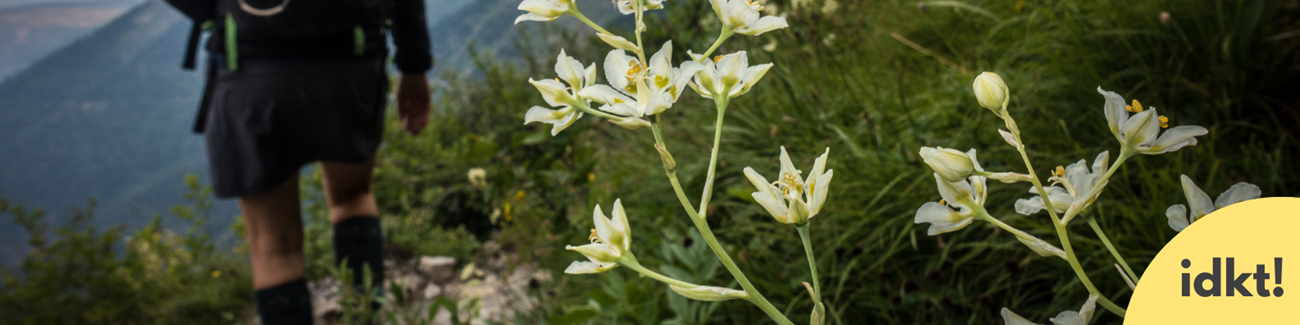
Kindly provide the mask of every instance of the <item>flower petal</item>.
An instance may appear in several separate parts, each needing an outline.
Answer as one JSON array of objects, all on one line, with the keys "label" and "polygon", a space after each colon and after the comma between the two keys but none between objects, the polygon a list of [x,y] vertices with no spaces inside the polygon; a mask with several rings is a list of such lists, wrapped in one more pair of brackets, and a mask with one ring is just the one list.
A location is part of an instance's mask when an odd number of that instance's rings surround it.
[{"label": "flower petal", "polygon": [[1157,118],[1156,109],[1153,107],[1142,112],[1135,114],[1123,124],[1121,131],[1125,139],[1125,144],[1133,147],[1142,148],[1151,146],[1157,138],[1160,128]]},{"label": "flower petal", "polygon": [[809,191],[812,199],[810,205],[810,214],[814,215],[818,213],[824,204],[829,191],[829,184],[833,178],[833,170],[830,170],[819,176],[815,181],[814,185]]},{"label": "flower petal", "polygon": [[943,179],[938,173],[934,173],[934,177],[936,181],[938,189],[942,198],[950,205],[962,207],[968,207],[967,204],[971,203],[973,189],[969,183],[964,180],[957,182],[949,182]]},{"label": "flower petal", "polygon": [[752,192],[752,197],[772,216],[781,222],[786,223],[789,218],[790,211],[783,200],[769,191]]},{"label": "flower petal", "polygon": [[1041,325],[1036,323],[1031,322],[1006,308],[1001,309],[1001,315],[1004,319],[1005,325]]},{"label": "flower petal", "polygon": [[[633,103],[634,100],[611,87],[603,84],[597,84],[583,89],[577,94],[585,98],[599,103],[606,104]],[[625,115],[632,115],[630,114],[622,114]]]},{"label": "flower petal", "polygon": [[737,90],[733,90],[733,94],[732,97],[736,97],[748,93],[752,88],[769,70],[774,64],[768,63],[747,68],[745,75],[745,79],[743,82],[743,86]]},{"label": "flower petal", "polygon": [[1048,319],[1055,325],[1086,325],[1086,323],[1079,313],[1075,311],[1062,311],[1055,317]]},{"label": "flower petal", "polygon": [[1129,118],[1129,114],[1126,108],[1126,103],[1123,97],[1114,92],[1106,91],[1099,87],[1096,90],[1105,97],[1104,111],[1110,129],[1117,139],[1122,144],[1126,142],[1120,131],[1120,127],[1126,123]]},{"label": "flower petal", "polygon": [[595,229],[597,237],[600,241],[606,244],[613,244],[612,238],[616,235],[616,228],[615,230],[613,224],[602,212],[599,204],[597,204],[594,209],[593,216],[594,229]]},{"label": "flower petal", "polygon": [[1178,204],[1171,206],[1166,210],[1166,214],[1169,226],[1177,232],[1180,232],[1187,227],[1191,225],[1187,217],[1187,208],[1181,204]]},{"label": "flower petal", "polygon": [[548,22],[553,21],[559,18],[559,16],[548,17],[539,15],[532,13],[525,13],[525,14],[518,16],[513,24],[517,24],[524,21],[533,21]]},{"label": "flower petal", "polygon": [[1197,126],[1179,126],[1167,130],[1162,134],[1147,148],[1139,148],[1141,153],[1150,155],[1159,154],[1175,151],[1187,146],[1193,146],[1197,144],[1196,136],[1202,136],[1208,133],[1208,130],[1203,127]]},{"label": "flower petal", "polygon": [[923,223],[929,223],[931,224],[927,231],[927,235],[932,236],[958,230],[963,228],[972,222],[973,218],[961,216],[961,214],[947,206],[936,202],[928,202],[921,206],[917,211],[914,218],[914,223],[918,224]]},{"label": "flower petal", "polygon": [[558,77],[566,82],[570,85],[576,87],[582,87],[584,84],[583,79],[586,74],[582,64],[577,59],[567,56],[563,48],[557,58],[557,62],[555,66],[555,70]]},{"label": "flower petal", "polygon": [[534,106],[528,110],[525,115],[525,124],[536,122],[540,122],[553,124],[569,114],[565,111],[571,109],[553,110],[538,106]]},{"label": "flower petal", "polygon": [[624,252],[630,249],[630,234],[631,232],[628,218],[624,209],[621,203],[621,199],[616,199],[613,209],[611,214],[613,218],[612,223],[616,230],[622,234],[623,240],[621,244]]},{"label": "flower petal", "polygon": [[595,263],[584,261],[574,261],[564,272],[567,274],[592,274],[605,272],[617,266],[617,264],[601,265]]},{"label": "flower petal", "polygon": [[1214,203],[1207,194],[1203,191],[1186,175],[1181,175],[1181,182],[1185,192],[1186,197],[1188,201],[1189,214],[1188,223],[1194,223],[1198,219],[1215,211]]},{"label": "flower petal", "polygon": [[1231,188],[1224,192],[1216,199],[1215,209],[1221,209],[1230,205],[1245,201],[1259,198],[1261,195],[1261,190],[1257,185],[1241,182],[1232,186]]},{"label": "flower petal", "polygon": [[529,82],[537,88],[547,103],[553,107],[562,106],[568,106],[573,100],[565,85],[559,81],[554,79],[534,80],[530,79]]},{"label": "flower petal", "polygon": [[604,63],[604,68],[606,76],[606,80],[611,87],[622,92],[626,92],[625,90],[629,84],[627,73],[632,66],[634,59],[630,58],[623,50],[616,49],[609,52],[606,57]]},{"label": "flower petal", "polygon": [[767,179],[760,174],[755,171],[752,167],[745,167],[743,172],[752,185],[757,189],[764,192],[768,191],[771,186],[771,183],[767,181]]},{"label": "flower petal", "polygon": [[786,20],[784,18],[775,16],[765,16],[753,23],[736,29],[737,33],[751,36],[755,36],[774,30],[788,27]]},{"label": "flower petal", "polygon": [[607,245],[602,243],[594,243],[592,244],[577,246],[566,246],[566,250],[576,251],[584,255],[592,262],[600,264],[607,264],[616,263],[620,257]]}]

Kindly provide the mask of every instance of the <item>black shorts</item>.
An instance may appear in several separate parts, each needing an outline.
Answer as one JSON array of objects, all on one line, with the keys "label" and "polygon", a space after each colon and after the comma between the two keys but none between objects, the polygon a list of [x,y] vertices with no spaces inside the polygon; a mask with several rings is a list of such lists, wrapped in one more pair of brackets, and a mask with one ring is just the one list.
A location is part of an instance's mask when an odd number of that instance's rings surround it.
[{"label": "black shorts", "polygon": [[317,161],[330,161],[362,163],[373,157],[382,139],[388,83],[383,59],[350,59],[256,60],[241,61],[236,72],[219,67],[210,94],[206,126],[204,131],[215,196],[226,198],[254,195],[268,191],[299,173],[302,166]]}]

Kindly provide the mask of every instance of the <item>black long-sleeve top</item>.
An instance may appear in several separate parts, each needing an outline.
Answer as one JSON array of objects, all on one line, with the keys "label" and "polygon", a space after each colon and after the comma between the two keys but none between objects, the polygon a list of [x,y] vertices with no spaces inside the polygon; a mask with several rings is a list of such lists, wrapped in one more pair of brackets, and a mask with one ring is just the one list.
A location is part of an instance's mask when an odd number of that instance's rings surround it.
[{"label": "black long-sleeve top", "polygon": [[392,22],[392,35],[396,50],[394,57],[395,64],[401,73],[414,74],[423,73],[431,69],[433,63],[424,0],[395,0]]},{"label": "black long-sleeve top", "polygon": [[[281,17],[271,17],[282,20],[271,29],[257,23],[257,19],[241,13],[237,1],[218,0],[213,33],[206,45],[208,51],[222,58],[228,55],[225,23],[228,12],[236,16],[236,54],[239,60],[266,58],[298,58],[355,56],[356,44],[355,31],[347,20],[355,17],[326,17],[343,13],[319,7],[286,9]],[[392,2],[388,15],[393,42],[396,48],[394,62],[398,70],[405,74],[419,74],[427,72],[433,65],[424,0],[388,0]],[[362,56],[386,56],[388,51],[383,26],[384,22],[376,21],[372,23],[356,24],[363,27],[364,49]],[[270,7],[281,0],[247,0],[252,5],[259,8]],[[318,26],[313,29],[287,30],[282,26]],[[256,2],[271,3],[262,6]],[[237,21],[246,18],[248,22]],[[284,23],[285,19],[294,23]]]}]

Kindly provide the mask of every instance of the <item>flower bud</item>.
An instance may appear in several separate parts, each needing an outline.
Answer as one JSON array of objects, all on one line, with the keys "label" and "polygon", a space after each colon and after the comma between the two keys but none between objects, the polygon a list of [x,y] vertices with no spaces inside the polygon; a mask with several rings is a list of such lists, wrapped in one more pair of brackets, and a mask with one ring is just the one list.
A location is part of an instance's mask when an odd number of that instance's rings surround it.
[{"label": "flower bud", "polygon": [[603,41],[609,45],[615,48],[634,52],[639,53],[640,49],[634,44],[629,41],[625,38],[620,36],[612,35],[604,33],[597,33],[597,36]]},{"label": "flower bud", "polygon": [[1014,234],[1020,242],[1024,244],[1033,251],[1041,256],[1047,257],[1048,256],[1056,256],[1062,258],[1066,257],[1064,251],[1038,238],[1021,231],[1016,231]]},{"label": "flower bud", "polygon": [[1002,78],[998,74],[990,72],[984,72],[975,78],[973,85],[974,92],[980,105],[991,110],[1001,118],[1004,103],[1006,103],[1009,90]]},{"label": "flower bud", "polygon": [[710,286],[699,286],[691,288],[685,288],[673,285],[669,287],[675,292],[687,298],[703,301],[722,301],[736,299],[748,299],[748,293],[732,289]]},{"label": "flower bud", "polygon": [[655,149],[659,152],[663,165],[665,169],[670,171],[675,170],[676,165],[675,160],[671,154],[665,149],[659,145],[655,143]]},{"label": "flower bud", "polygon": [[927,147],[923,147],[920,152],[923,160],[928,165],[946,181],[951,182],[958,182],[963,180],[970,176],[975,170],[974,165],[970,157],[965,153],[952,149]]}]

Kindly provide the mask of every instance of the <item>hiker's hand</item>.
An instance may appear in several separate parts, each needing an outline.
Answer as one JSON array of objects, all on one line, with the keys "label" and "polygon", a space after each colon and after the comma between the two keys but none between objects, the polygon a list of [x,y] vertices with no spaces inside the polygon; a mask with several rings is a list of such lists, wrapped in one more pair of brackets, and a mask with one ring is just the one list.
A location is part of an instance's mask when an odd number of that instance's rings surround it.
[{"label": "hiker's hand", "polygon": [[431,107],[430,91],[426,74],[402,74],[399,79],[396,94],[398,109],[403,128],[413,135],[417,135],[427,126]]}]

